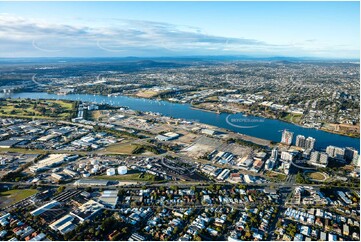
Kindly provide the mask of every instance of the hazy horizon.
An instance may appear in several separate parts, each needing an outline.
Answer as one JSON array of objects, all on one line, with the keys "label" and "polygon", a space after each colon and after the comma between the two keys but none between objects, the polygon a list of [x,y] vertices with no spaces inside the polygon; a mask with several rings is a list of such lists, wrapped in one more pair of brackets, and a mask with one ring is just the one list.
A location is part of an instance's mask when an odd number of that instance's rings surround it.
[{"label": "hazy horizon", "polygon": [[0,13],[0,58],[42,58],[49,57],[72,58],[134,57],[145,58],[170,57],[243,56],[258,58],[282,57],[291,58],[359,59],[360,44],[359,2],[1,2]]}]

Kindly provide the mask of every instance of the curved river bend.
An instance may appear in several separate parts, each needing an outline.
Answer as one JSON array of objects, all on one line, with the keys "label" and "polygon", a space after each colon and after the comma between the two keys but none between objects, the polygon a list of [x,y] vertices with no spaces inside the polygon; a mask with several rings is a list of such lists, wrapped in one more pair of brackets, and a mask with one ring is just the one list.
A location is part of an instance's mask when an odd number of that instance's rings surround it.
[{"label": "curved river bend", "polygon": [[55,99],[76,100],[108,104],[118,106],[126,106],[135,110],[156,112],[175,118],[180,118],[193,121],[197,121],[203,123],[230,130],[236,132],[264,139],[278,142],[281,140],[282,130],[287,129],[294,132],[293,143],[297,134],[301,134],[306,137],[310,136],[316,138],[316,149],[324,149],[329,145],[333,145],[341,147],[352,147],[360,151],[360,139],[330,133],[315,129],[301,127],[296,125],[278,120],[269,119],[250,116],[245,116],[240,113],[231,115],[224,113],[219,114],[200,110],[193,109],[189,104],[184,104],[172,103],[165,101],[161,101],[123,96],[108,96],[84,94],[71,94],[63,96],[39,92],[37,93],[16,93],[11,95],[12,98]]}]

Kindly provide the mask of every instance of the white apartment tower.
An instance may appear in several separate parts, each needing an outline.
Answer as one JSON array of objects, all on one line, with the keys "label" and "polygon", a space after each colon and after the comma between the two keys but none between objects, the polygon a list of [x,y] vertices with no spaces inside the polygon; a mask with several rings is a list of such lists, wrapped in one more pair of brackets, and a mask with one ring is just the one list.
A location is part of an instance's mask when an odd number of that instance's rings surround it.
[{"label": "white apartment tower", "polygon": [[305,148],[306,143],[306,139],[305,136],[301,135],[297,135],[296,138],[296,146],[303,148]]},{"label": "white apartment tower", "polygon": [[293,137],[293,132],[292,132],[285,130],[284,130],[282,134],[282,135],[281,143],[288,144],[286,145],[291,145]]}]

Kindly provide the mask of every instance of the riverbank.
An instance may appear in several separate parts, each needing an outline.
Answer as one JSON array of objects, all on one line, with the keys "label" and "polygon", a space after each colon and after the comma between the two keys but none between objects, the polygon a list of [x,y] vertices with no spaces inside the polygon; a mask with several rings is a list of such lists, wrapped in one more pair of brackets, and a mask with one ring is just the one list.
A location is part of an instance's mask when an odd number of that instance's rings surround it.
[{"label": "riverbank", "polygon": [[[333,130],[331,130],[327,128],[322,125],[319,129],[317,128],[305,126],[297,122],[294,122],[292,118],[291,119],[277,118],[273,115],[267,115],[260,113],[255,113],[249,112],[249,110],[241,112],[234,111],[223,108],[219,108],[215,106],[214,107],[206,106],[199,106],[199,104],[195,104],[197,105],[191,105],[193,110],[194,109],[209,112],[218,113],[216,114],[223,113],[231,114],[242,113],[244,116],[249,115],[264,118],[283,121],[303,128],[310,129],[317,129],[326,132],[343,136],[353,138],[360,138],[360,133],[356,134],[352,133],[353,134],[348,134],[344,132],[340,132]],[[338,125],[336,124],[324,124],[327,125]]]},{"label": "riverbank", "polygon": [[10,96],[13,98],[50,99],[60,99],[108,104],[115,106],[126,106],[134,110],[159,113],[165,116],[203,123],[209,125],[230,130],[234,132],[257,138],[268,140],[275,142],[280,142],[282,134],[282,130],[286,129],[294,133],[294,137],[298,135],[310,136],[316,138],[316,149],[322,150],[331,145],[342,147],[352,147],[358,150],[360,149],[360,141],[359,139],[338,135],[323,131],[311,128],[305,128],[279,120],[264,118],[261,122],[257,122],[256,127],[248,128],[239,127],[254,120],[259,119],[254,116],[244,116],[241,112],[231,116],[238,122],[238,126],[227,123],[227,117],[229,114],[223,113],[205,112],[207,111],[193,109],[190,104],[181,104],[164,101],[157,101],[150,99],[127,97],[129,96],[117,96],[111,97],[98,95],[76,94],[72,94],[60,96],[43,92],[33,93],[15,93]]}]

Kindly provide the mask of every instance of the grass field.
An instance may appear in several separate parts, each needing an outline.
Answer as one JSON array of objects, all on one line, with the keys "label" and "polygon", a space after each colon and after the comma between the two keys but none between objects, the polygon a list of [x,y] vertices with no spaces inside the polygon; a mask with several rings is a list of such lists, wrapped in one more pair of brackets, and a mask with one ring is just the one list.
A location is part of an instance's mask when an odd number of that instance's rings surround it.
[{"label": "grass field", "polygon": [[121,143],[117,144],[111,145],[107,147],[104,149],[104,153],[111,154],[132,154],[132,153],[137,146],[138,145],[130,144],[123,144]]},{"label": "grass field", "polygon": [[205,99],[207,101],[218,101],[218,99],[219,101],[218,96],[210,96]]},{"label": "grass field", "polygon": [[24,199],[37,193],[37,190],[35,189],[19,189],[17,190],[12,190],[0,192],[0,207],[6,207],[10,205],[14,204]]},{"label": "grass field", "polygon": [[57,118],[64,119],[69,118],[74,110],[74,102],[69,101],[55,100],[48,100],[16,99],[8,99],[0,102],[0,116],[12,117],[25,118],[39,118],[46,119]]},{"label": "grass field", "polygon": [[13,152],[21,153],[26,154],[44,154],[48,152],[44,150],[31,150],[19,148],[0,148],[0,153]]},{"label": "grass field", "polygon": [[160,93],[152,90],[145,90],[143,91],[139,91],[136,95],[136,96],[146,98],[151,98],[156,96]]},{"label": "grass field", "polygon": [[321,172],[308,172],[310,173],[306,173],[307,178],[317,181],[323,181],[327,179],[328,178],[327,175]]},{"label": "grass field", "polygon": [[279,181],[285,181],[287,177],[286,175],[270,171],[266,171],[265,175],[271,178],[275,179]]},{"label": "grass field", "polygon": [[143,174],[137,171],[131,171],[128,171],[128,173],[124,175],[119,175],[109,176],[105,175],[99,176],[95,176],[92,178],[97,179],[109,180],[122,181],[153,181],[155,180],[155,176],[150,174]]},{"label": "grass field", "polygon": [[321,173],[317,172],[313,173],[311,173],[310,172],[309,177],[316,180],[322,180],[326,177]]},{"label": "grass field", "polygon": [[299,122],[302,117],[302,115],[300,114],[288,114],[282,118],[283,120],[294,123],[299,123]]},{"label": "grass field", "polygon": [[[59,150],[44,150],[36,149],[32,150],[20,148],[0,148],[0,154],[9,152],[13,152],[25,154],[38,154],[55,153],[59,153]],[[66,153],[73,154],[85,155],[89,153],[85,151],[66,151]]]}]

